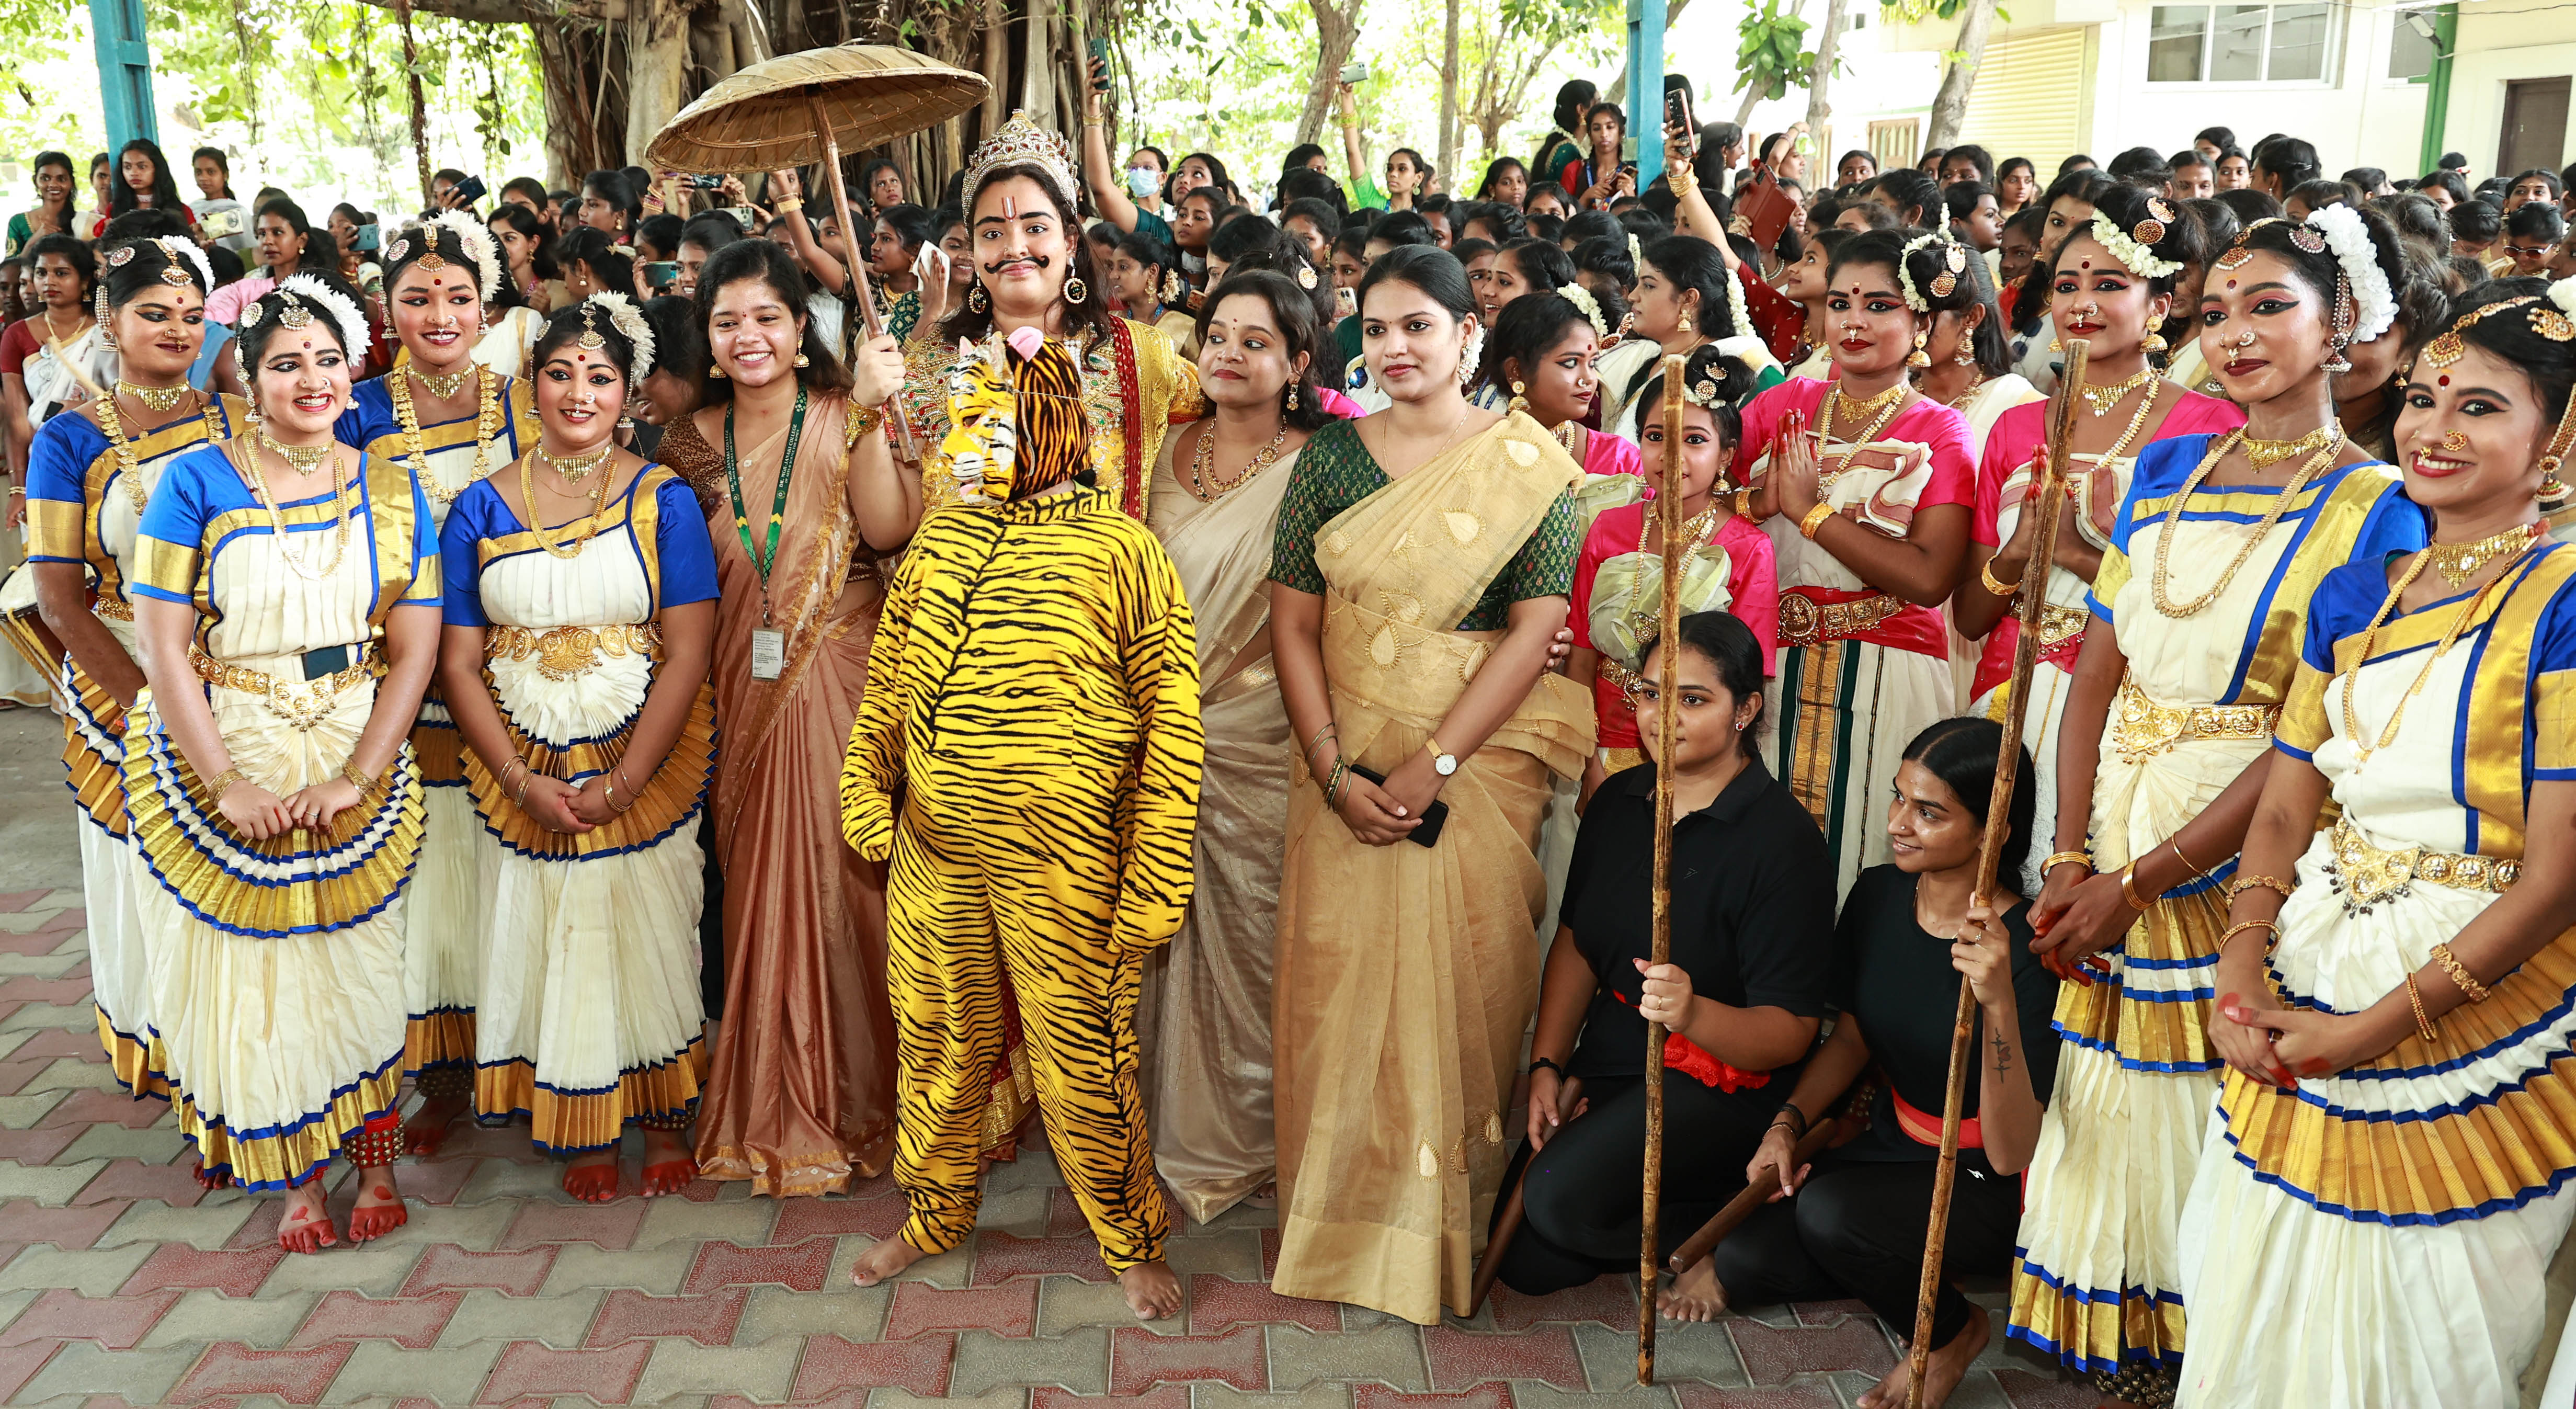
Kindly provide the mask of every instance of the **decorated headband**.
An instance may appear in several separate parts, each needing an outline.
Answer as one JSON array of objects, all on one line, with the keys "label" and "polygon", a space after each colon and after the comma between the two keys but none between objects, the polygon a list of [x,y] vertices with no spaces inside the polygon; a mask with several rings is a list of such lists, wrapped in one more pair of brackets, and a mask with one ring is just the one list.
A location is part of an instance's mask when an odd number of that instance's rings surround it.
[{"label": "decorated headband", "polygon": [[1024,110],[1015,110],[1009,120],[971,154],[963,184],[969,203],[996,169],[1017,165],[1037,167],[1047,178],[1057,198],[1068,201],[1078,188],[1071,145],[1061,135],[1039,128]]},{"label": "decorated headband", "polygon": [[[276,316],[281,327],[298,330],[310,325],[316,307],[331,317],[340,338],[343,354],[353,360],[364,356],[372,342],[365,320],[354,303],[312,274],[298,273],[278,283],[271,296],[283,299]],[[242,313],[239,326],[245,334],[260,321],[262,300],[251,303]]]},{"label": "decorated headband", "polygon": [[602,310],[607,314],[611,327],[630,341],[634,357],[629,372],[629,387],[639,386],[653,365],[656,347],[650,323],[627,295],[611,292],[595,292],[584,299],[581,306],[584,331],[576,341],[585,350],[598,351],[605,347],[606,339],[596,328],[595,318]]},{"label": "decorated headband", "polygon": [[2126,231],[2121,230],[2106,213],[2096,208],[2089,232],[2126,268],[2137,277],[2153,279],[2171,276],[2183,270],[2183,262],[2158,258],[2151,247],[2163,239],[2175,222],[2178,213],[2160,197],[2149,197],[2146,203],[2148,216]]},{"label": "decorated headband", "polygon": [[454,235],[461,253],[475,268],[478,298],[487,305],[496,298],[498,275],[497,253],[487,227],[457,211],[440,211],[393,243],[386,251],[386,266],[398,265],[410,251],[410,242],[417,237],[428,247],[418,260],[419,267],[433,273],[445,267],[446,261],[435,250],[435,228],[445,228]]},{"label": "decorated headband", "polygon": [[1606,341],[1612,334],[1597,300],[1587,288],[1577,282],[1559,288],[1556,293],[1578,309],[1594,329],[1596,337]]}]

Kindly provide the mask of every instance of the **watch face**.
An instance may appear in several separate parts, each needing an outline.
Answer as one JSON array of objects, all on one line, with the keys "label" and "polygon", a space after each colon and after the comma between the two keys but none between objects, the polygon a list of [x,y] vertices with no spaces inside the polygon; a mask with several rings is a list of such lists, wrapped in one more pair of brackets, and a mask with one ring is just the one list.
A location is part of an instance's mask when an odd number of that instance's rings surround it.
[{"label": "watch face", "polygon": [[1435,760],[1435,771],[1444,776],[1449,776],[1454,774],[1458,765],[1454,755],[1440,755]]}]

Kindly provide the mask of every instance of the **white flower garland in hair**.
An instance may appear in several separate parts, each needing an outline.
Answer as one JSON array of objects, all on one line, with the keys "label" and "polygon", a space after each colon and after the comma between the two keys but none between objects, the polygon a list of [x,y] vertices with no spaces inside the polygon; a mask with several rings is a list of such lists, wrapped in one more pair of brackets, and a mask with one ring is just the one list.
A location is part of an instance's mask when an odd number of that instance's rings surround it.
[{"label": "white flower garland in hair", "polygon": [[478,297],[487,306],[495,300],[498,284],[498,252],[487,226],[460,211],[439,211],[428,218],[427,225],[446,228],[456,236],[460,250],[474,264],[478,277]]},{"label": "white flower garland in hair", "polygon": [[2135,276],[2150,279],[2178,274],[2184,266],[2181,261],[2161,259],[2146,245],[2139,242],[2117,227],[2106,213],[2096,210],[2089,231],[2117,260]]},{"label": "white flower garland in hair", "polygon": [[2397,312],[2394,291],[2376,259],[2376,246],[2358,212],[2339,204],[2320,207],[2310,213],[2304,225],[2323,236],[2345,275],[2345,281],[2357,307],[2350,340],[2355,344],[2373,341],[2392,326]]},{"label": "white flower garland in hair", "polygon": [[1939,234],[1925,233],[1908,242],[1901,248],[1896,267],[1901,293],[1906,306],[1915,313],[1928,313],[1931,309],[1928,301],[1912,280],[1907,262],[1912,254],[1943,242]]},{"label": "white flower garland in hair", "polygon": [[201,292],[210,294],[216,285],[210,262],[205,253],[193,242],[165,237],[156,237],[155,242],[174,263],[184,259],[192,266],[199,278]]},{"label": "white flower garland in hair", "polygon": [[583,302],[597,307],[606,313],[612,327],[630,341],[635,352],[629,378],[629,387],[639,387],[654,364],[656,345],[650,323],[631,299],[623,294],[603,291],[590,294]]},{"label": "white flower garland in hair", "polygon": [[2576,315],[2576,276],[2553,281],[2546,290],[2546,299],[2566,314]]},{"label": "white flower garland in hair", "polygon": [[1597,339],[1606,340],[1612,335],[1598,301],[1589,289],[1577,282],[1567,285],[1557,290],[1558,295],[1576,307],[1585,317],[1595,331]]},{"label": "white flower garland in hair", "polygon": [[1633,267],[1641,270],[1644,263],[1642,252],[1642,241],[1635,233],[1630,232],[1627,237],[1627,246]]},{"label": "white flower garland in hair", "polygon": [[1752,336],[1754,332],[1743,288],[1743,281],[1734,268],[1723,268],[1728,298],[1728,305],[1734,336]]},{"label": "white flower garland in hair", "polygon": [[372,345],[367,323],[356,304],[312,274],[299,272],[278,283],[274,292],[291,295],[302,302],[319,308],[331,317],[340,332],[343,354],[352,361],[362,358]]}]

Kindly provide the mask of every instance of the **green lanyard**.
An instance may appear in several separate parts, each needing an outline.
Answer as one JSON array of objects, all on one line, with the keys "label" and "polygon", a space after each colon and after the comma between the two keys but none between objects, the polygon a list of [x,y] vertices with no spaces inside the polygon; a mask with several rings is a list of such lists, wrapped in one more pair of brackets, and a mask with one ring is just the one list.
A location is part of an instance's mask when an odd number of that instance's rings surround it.
[{"label": "green lanyard", "polygon": [[729,404],[724,426],[724,466],[730,489],[735,522],[745,550],[752,559],[765,587],[774,564],[782,529],[783,517],[790,491],[794,461],[800,442],[807,406],[807,392],[800,386],[792,413],[791,423],[778,474],[773,507],[768,526],[765,552],[755,546],[742,496],[734,434],[734,410]]}]

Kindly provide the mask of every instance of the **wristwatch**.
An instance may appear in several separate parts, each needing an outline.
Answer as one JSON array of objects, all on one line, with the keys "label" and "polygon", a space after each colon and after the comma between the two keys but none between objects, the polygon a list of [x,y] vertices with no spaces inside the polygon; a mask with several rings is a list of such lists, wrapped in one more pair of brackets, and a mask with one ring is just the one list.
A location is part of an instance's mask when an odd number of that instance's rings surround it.
[{"label": "wristwatch", "polygon": [[1444,751],[1435,738],[1427,737],[1425,747],[1432,757],[1435,772],[1441,776],[1446,777],[1454,775],[1459,765],[1456,756]]}]

